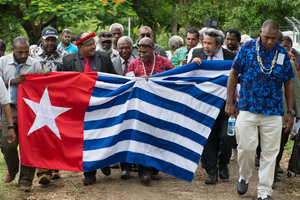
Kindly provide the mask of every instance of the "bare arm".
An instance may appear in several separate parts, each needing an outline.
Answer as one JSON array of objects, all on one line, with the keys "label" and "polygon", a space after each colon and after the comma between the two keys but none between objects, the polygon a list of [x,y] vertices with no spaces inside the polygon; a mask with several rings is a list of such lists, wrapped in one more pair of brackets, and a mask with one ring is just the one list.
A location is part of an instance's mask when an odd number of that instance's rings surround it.
[{"label": "bare arm", "polygon": [[237,71],[235,69],[231,69],[228,79],[227,84],[227,97],[225,109],[225,113],[230,116],[232,115],[236,118],[239,112],[234,103],[234,98],[235,90],[237,85],[238,75]]},{"label": "bare arm", "polygon": [[[288,110],[293,110],[294,108],[294,88],[292,79],[290,80],[289,80],[284,83],[285,91],[285,95],[287,103],[287,106]],[[284,122],[284,124],[285,132],[289,132],[292,128],[293,124],[293,120],[294,116],[293,115],[288,113],[285,117]]]}]

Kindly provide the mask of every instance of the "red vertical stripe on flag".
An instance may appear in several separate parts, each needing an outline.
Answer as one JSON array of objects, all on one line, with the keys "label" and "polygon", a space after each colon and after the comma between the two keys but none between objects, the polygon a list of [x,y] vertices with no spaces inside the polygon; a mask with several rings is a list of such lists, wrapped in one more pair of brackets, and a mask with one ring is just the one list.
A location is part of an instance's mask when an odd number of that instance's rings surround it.
[{"label": "red vertical stripe on flag", "polygon": [[[39,75],[27,75],[23,83],[19,85],[18,94],[18,106],[19,140],[20,145],[21,161],[23,165],[41,168],[52,169],[57,169],[75,171],[82,171],[83,138],[84,122],[84,118],[86,109],[89,104],[90,98],[97,79],[97,73],[59,72],[61,73],[52,73],[47,77]],[[54,107],[66,109],[55,118],[54,124],[44,125],[40,122],[46,119],[45,123],[50,123],[53,113],[48,111]],[[50,106],[42,107],[41,99],[47,92],[51,104]],[[36,119],[39,114],[41,120]],[[56,126],[58,131],[54,132]],[[43,98],[45,102],[48,98]]]}]

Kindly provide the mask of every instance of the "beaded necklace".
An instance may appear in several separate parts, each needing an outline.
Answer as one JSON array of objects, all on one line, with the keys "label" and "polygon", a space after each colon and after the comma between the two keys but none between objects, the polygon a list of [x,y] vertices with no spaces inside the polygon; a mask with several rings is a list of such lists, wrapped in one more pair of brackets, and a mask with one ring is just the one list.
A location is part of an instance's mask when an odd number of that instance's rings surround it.
[{"label": "beaded necklace", "polygon": [[261,71],[265,74],[271,74],[272,71],[274,67],[276,62],[276,59],[278,51],[277,49],[274,57],[272,61],[272,64],[270,69],[268,69],[264,67],[260,56],[259,53],[260,48],[259,47],[259,42],[260,38],[258,38],[256,42],[257,59],[258,60]]}]

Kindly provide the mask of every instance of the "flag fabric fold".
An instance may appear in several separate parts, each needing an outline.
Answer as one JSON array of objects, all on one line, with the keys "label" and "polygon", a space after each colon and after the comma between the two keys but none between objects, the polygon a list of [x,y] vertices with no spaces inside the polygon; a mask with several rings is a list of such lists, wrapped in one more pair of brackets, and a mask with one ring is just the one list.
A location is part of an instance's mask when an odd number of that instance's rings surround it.
[{"label": "flag fabric fold", "polygon": [[148,82],[144,78],[126,77],[98,72],[88,73],[67,72],[53,73],[48,77],[37,75],[27,75],[23,83],[19,85],[18,99],[19,135],[22,164],[35,167],[75,171],[92,171],[115,163],[126,162],[151,166],[161,171],[187,181],[191,181],[197,168],[205,143],[216,118],[226,99],[226,85],[232,61],[204,61],[200,66],[194,63],[172,70],[151,76]]}]

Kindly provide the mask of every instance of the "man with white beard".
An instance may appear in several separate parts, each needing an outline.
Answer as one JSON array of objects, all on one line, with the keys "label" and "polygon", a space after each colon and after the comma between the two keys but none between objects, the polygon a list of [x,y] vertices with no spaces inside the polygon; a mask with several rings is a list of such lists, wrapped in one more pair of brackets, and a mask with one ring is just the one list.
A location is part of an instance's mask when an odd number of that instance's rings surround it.
[{"label": "man with white beard", "polygon": [[117,51],[113,49],[112,40],[112,33],[108,31],[101,31],[98,36],[98,41],[96,45],[96,50],[98,50],[110,54],[111,60],[113,63],[115,59],[118,58],[118,51]]}]

